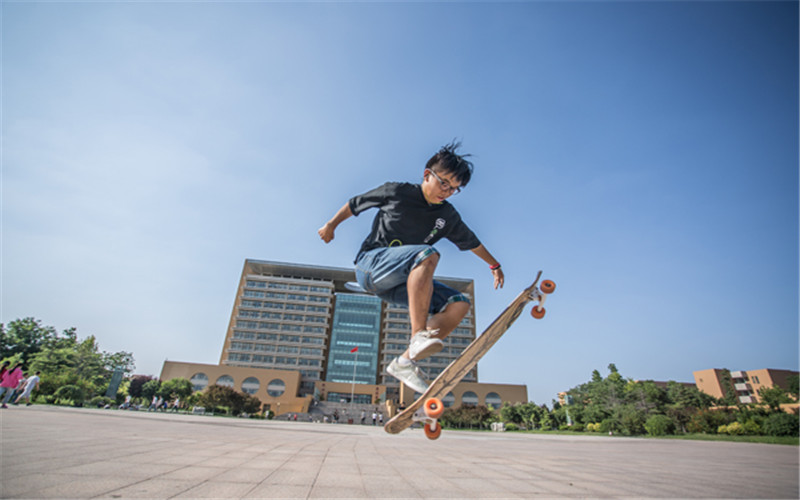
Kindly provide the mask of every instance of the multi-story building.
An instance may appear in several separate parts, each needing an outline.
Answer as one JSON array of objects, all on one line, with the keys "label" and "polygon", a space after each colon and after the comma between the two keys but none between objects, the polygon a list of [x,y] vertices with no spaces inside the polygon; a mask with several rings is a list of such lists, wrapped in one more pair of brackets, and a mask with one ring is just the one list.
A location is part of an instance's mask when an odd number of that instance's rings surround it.
[{"label": "multi-story building", "polygon": [[744,371],[731,371],[723,369],[709,369],[693,372],[698,390],[717,398],[723,398],[728,390],[734,390],[740,404],[760,403],[759,391],[763,388],[770,388],[776,386],[787,389],[789,376],[798,375],[797,371],[773,369],[763,369]]},{"label": "multi-story building", "polygon": [[[162,379],[180,376],[190,378],[198,390],[211,383],[231,386],[257,396],[274,411],[300,411],[312,398],[374,403],[390,400],[406,403],[414,398],[412,391],[401,389],[397,381],[384,372],[389,363],[407,348],[411,333],[407,308],[385,303],[371,295],[353,290],[354,272],[349,269],[252,260],[246,260],[241,276],[218,367],[185,363],[165,362]],[[444,342],[445,346],[442,352],[418,363],[431,381],[476,337],[475,320],[474,287],[472,280],[436,277],[471,298],[472,306],[464,320]],[[478,384],[477,366],[462,380],[462,385],[446,398],[445,404],[468,403],[497,405],[503,401],[516,402],[528,400],[525,386]],[[300,376],[276,377],[276,373],[288,371]],[[216,376],[212,381],[207,372]]]}]

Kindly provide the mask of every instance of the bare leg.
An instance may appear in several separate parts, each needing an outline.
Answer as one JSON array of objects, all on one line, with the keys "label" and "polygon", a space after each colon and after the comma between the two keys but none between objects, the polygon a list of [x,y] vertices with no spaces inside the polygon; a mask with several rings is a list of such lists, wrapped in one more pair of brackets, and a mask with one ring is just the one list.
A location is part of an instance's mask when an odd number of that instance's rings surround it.
[{"label": "bare leg", "polygon": [[439,255],[434,253],[424,260],[411,271],[407,280],[407,286],[409,306],[409,312],[412,334],[425,329],[433,291],[433,278],[436,266],[438,263]]},{"label": "bare leg", "polygon": [[[418,332],[426,328],[428,320],[428,314],[433,291],[433,278],[435,270],[439,260],[439,254],[433,253],[414,268],[409,274],[407,281],[407,286],[409,306],[409,317],[411,325],[412,336]],[[408,349],[402,356],[410,360]]]},{"label": "bare leg", "polygon": [[470,310],[470,304],[467,302],[455,302],[450,304],[442,311],[434,315],[428,320],[427,327],[430,329],[439,329],[439,333],[435,337],[443,340],[455,329]]}]

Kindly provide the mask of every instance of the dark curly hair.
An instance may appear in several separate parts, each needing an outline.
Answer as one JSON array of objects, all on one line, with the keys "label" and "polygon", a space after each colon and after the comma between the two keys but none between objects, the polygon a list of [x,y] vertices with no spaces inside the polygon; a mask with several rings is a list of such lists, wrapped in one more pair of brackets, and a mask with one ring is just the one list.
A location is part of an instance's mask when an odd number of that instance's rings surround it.
[{"label": "dark curly hair", "polygon": [[455,179],[459,181],[461,187],[465,187],[470,180],[474,168],[472,162],[466,159],[472,155],[468,154],[458,154],[457,151],[461,146],[461,142],[455,140],[444,146],[427,161],[426,168],[438,172],[442,172],[452,174]]}]

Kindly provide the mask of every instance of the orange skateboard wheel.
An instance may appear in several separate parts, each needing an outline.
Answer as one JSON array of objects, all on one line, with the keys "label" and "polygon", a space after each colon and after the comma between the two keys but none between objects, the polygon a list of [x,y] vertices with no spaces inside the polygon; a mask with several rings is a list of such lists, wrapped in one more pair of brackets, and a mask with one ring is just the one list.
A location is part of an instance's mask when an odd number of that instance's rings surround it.
[{"label": "orange skateboard wheel", "polygon": [[540,288],[541,292],[545,294],[549,294],[554,292],[556,287],[555,283],[551,280],[545,280],[541,282]]},{"label": "orange skateboard wheel", "polygon": [[442,429],[441,425],[437,422],[435,422],[433,428],[426,423],[424,427],[424,431],[427,438],[433,440],[437,439],[441,436]]},{"label": "orange skateboard wheel", "polygon": [[444,411],[444,406],[439,398],[434,397],[426,400],[424,404],[424,411],[427,417],[434,419],[437,419],[441,417]]},{"label": "orange skateboard wheel", "polygon": [[546,311],[544,307],[539,308],[541,307],[537,305],[532,308],[531,312],[531,316],[537,319],[542,319],[544,316]]}]

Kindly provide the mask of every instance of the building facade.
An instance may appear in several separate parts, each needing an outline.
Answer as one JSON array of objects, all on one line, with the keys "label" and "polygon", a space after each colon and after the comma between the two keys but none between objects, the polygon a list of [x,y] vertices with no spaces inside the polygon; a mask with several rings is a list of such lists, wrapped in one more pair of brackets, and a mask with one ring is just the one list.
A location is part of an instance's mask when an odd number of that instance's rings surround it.
[{"label": "building facade", "polygon": [[[230,368],[229,373],[221,373],[207,365],[195,365],[197,372],[189,374],[192,364],[166,362],[161,378],[179,376],[189,378],[197,388],[214,383],[230,386],[257,396],[275,412],[279,389],[283,383],[281,411],[302,411],[313,398],[375,403],[387,401],[407,403],[415,397],[412,391],[401,390],[399,383],[384,371],[389,363],[407,348],[411,333],[407,308],[385,303],[372,295],[353,291],[354,271],[349,269],[254,260],[247,259],[244,264],[219,363],[219,369]],[[475,319],[474,285],[471,280],[435,277],[440,281],[468,296],[472,303],[469,313],[445,341],[442,352],[418,363],[431,381],[453,361],[476,336]],[[467,403],[499,405],[502,401],[527,402],[527,389],[523,386],[492,385],[491,390],[479,389],[477,366],[463,379],[462,384],[473,384],[477,390],[454,390],[445,404],[461,400],[465,392]],[[285,372],[296,374],[291,377],[276,376]],[[289,397],[297,399],[293,404],[288,401]]]},{"label": "building facade", "polygon": [[780,387],[784,389],[788,389],[788,378],[794,375],[799,375],[797,371],[774,369],[763,369],[744,371],[732,371],[721,369],[707,369],[693,372],[697,388],[701,391],[718,399],[724,398],[727,391],[731,390],[735,391],[738,402],[743,404],[756,403],[761,403],[759,392],[762,388]]}]

